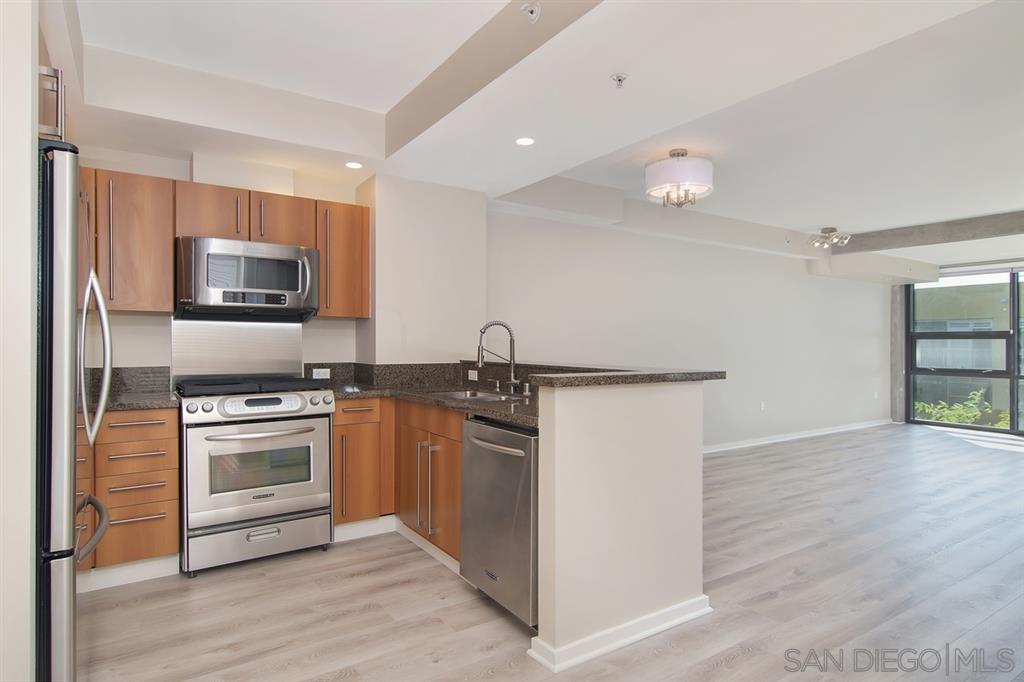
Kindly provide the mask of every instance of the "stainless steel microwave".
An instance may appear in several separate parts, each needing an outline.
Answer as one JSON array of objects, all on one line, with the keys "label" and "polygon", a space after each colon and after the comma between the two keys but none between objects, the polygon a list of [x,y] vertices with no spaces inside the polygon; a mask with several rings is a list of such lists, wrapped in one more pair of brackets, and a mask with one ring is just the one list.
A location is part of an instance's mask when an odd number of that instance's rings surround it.
[{"label": "stainless steel microwave", "polygon": [[266,321],[304,321],[316,313],[318,306],[319,261],[317,249],[298,246],[204,237],[176,237],[176,294],[175,317],[179,319],[204,319]]}]

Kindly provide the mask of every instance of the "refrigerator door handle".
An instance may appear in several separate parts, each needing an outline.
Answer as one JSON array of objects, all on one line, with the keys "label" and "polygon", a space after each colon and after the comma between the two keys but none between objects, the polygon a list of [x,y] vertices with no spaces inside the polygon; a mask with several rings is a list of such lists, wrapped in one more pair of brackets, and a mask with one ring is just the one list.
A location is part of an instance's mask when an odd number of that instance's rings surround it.
[{"label": "refrigerator door handle", "polygon": [[87,556],[93,552],[108,530],[110,521],[109,517],[109,513],[106,507],[99,499],[92,495],[88,495],[82,500],[78,504],[76,508],[76,515],[81,512],[88,506],[92,506],[99,515],[99,519],[96,529],[91,537],[83,547],[76,548],[75,557],[76,563],[81,563]]},{"label": "refrigerator door handle", "polygon": [[[78,367],[83,419],[89,444],[93,446],[108,403],[112,368],[112,338],[107,308],[95,270],[91,270],[86,284],[79,338]],[[88,410],[88,394],[85,378],[85,355],[86,333],[89,304],[94,295],[100,320],[103,354],[103,359],[101,385],[99,398],[94,419],[90,420]]]}]

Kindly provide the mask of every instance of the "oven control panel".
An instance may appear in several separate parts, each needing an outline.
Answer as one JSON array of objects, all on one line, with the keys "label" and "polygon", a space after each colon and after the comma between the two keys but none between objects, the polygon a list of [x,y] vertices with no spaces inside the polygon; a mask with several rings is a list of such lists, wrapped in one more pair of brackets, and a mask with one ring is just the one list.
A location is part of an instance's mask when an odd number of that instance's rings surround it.
[{"label": "oven control panel", "polygon": [[182,424],[214,423],[225,421],[232,421],[293,416],[308,416],[334,413],[334,392],[327,390],[278,393],[234,395],[206,397],[192,397],[182,398],[181,407]]}]

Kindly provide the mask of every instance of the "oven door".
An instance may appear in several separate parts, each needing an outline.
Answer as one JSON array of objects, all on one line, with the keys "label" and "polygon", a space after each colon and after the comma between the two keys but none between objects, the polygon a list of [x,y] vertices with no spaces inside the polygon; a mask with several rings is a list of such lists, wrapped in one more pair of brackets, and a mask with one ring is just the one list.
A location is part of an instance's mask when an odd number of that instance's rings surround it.
[{"label": "oven door", "polygon": [[292,512],[331,507],[331,482],[330,417],[188,427],[186,431],[185,464],[187,524],[190,529]]}]

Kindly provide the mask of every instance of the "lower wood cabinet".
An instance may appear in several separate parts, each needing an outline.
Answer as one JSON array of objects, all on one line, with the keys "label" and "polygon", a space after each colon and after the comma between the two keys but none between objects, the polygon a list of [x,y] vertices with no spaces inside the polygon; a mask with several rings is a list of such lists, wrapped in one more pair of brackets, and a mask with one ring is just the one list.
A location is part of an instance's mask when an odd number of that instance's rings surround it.
[{"label": "lower wood cabinet", "polygon": [[[401,402],[398,409],[397,466],[397,513],[402,522],[454,558],[458,559],[460,540],[461,426],[464,415],[459,412],[415,403]],[[428,428],[444,431],[444,436]]]},{"label": "lower wood cabinet", "polygon": [[95,562],[98,567],[179,553],[179,501],[175,499],[149,503],[110,508],[110,525],[106,534],[96,550]]},{"label": "lower wood cabinet", "polygon": [[333,521],[337,524],[378,517],[381,513],[381,425],[377,422],[335,426],[333,436],[333,472],[334,482]]},{"label": "lower wood cabinet", "polygon": [[[110,517],[110,526],[93,554],[79,565],[79,570],[174,554],[178,553],[180,544],[179,473],[179,449],[177,433],[177,409],[111,411],[105,415],[98,432],[95,446],[89,446],[81,428],[76,449],[76,500],[92,493],[107,507]],[[76,518],[81,531],[79,546],[83,546],[95,528],[97,518],[90,508]]]}]

